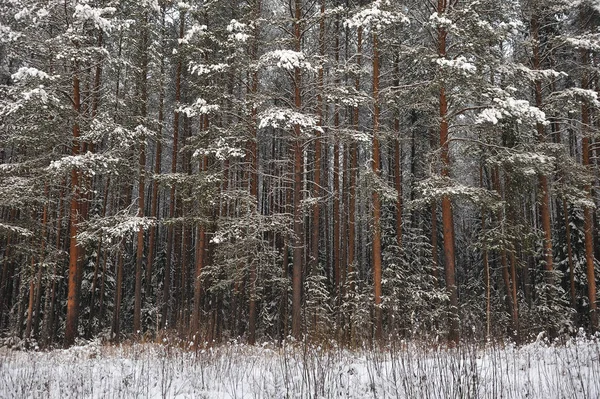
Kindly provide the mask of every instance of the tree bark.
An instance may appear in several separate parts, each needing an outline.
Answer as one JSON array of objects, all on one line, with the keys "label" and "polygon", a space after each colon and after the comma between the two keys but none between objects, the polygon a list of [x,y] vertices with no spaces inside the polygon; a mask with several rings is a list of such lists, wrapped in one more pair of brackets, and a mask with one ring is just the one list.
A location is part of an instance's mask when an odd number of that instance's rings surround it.
[{"label": "tree bark", "polygon": [[[295,339],[300,339],[302,334],[301,313],[302,287],[303,249],[304,234],[301,205],[302,197],[303,159],[303,148],[301,140],[301,131],[300,127],[297,123],[294,127],[294,138],[293,146],[294,160],[293,219],[293,265],[292,288],[292,334]],[[293,31],[294,35],[295,51],[301,52],[301,34],[302,0],[295,0],[294,23]],[[296,111],[300,112],[302,104],[301,91],[301,71],[299,67],[294,67],[294,103]]]},{"label": "tree bark", "polygon": [[[160,329],[167,327],[167,323],[169,319],[169,313],[171,290],[171,274],[174,240],[174,227],[172,223],[168,225],[167,240],[166,263],[164,276],[162,306],[160,325]],[[180,113],[176,107],[174,112],[173,131],[173,144],[171,170],[173,174],[177,172],[178,141]],[[181,80],[183,65],[182,55],[179,55],[179,59],[177,64],[175,88],[175,103],[178,104],[181,100]],[[169,218],[172,219],[175,217],[176,190],[174,184],[171,188],[170,193]],[[182,39],[184,35],[185,19],[185,12],[181,12],[180,17],[179,38]]]},{"label": "tree bark", "polygon": [[[545,266],[545,270],[549,272],[553,270],[553,258],[552,237],[550,211],[550,200],[548,179],[545,175],[539,174],[540,206],[540,215],[544,238],[543,242]],[[539,22],[536,16],[532,16],[531,25],[533,41],[533,67],[536,71],[541,69],[541,61],[539,43]],[[541,109],[542,105],[542,83],[539,79],[535,81],[535,97],[536,107]],[[538,141],[545,142],[545,128],[541,123],[537,123]]]},{"label": "tree bark", "polygon": [[[584,233],[585,247],[586,269],[586,274],[588,282],[588,291],[589,309],[590,325],[592,332],[596,332],[598,328],[597,302],[596,287],[594,264],[594,251],[593,228],[592,210],[588,205],[584,209]],[[589,105],[585,99],[582,103],[582,126],[583,130],[582,135],[582,162],[585,168],[590,168],[590,118]],[[586,67],[589,63],[589,54],[587,50],[582,50],[582,64]],[[585,72],[582,81],[582,88],[587,90],[589,83],[589,78]],[[587,200],[592,200],[591,191],[591,186],[589,183],[586,187]]]},{"label": "tree bark", "polygon": [[[75,339],[77,335],[79,306],[79,290],[80,284],[79,277],[79,249],[77,240],[79,217],[79,173],[75,167],[71,172],[71,183],[70,220],[69,237],[70,235],[69,258],[68,293],[66,323],[64,341],[64,346],[68,347],[74,344]],[[80,85],[77,65],[74,70],[73,81],[73,105],[75,122],[72,129],[73,133],[72,152],[73,157],[79,155],[80,149],[79,138],[80,132],[78,118],[80,110]]]},{"label": "tree bark", "polygon": [[[133,333],[138,334],[142,332],[141,319],[142,293],[142,277],[144,250],[144,228],[140,226],[137,233],[136,256],[135,281]],[[141,45],[142,64],[140,80],[141,92],[140,116],[144,125],[146,124],[148,95],[147,81],[148,69],[148,16],[145,12],[142,30]],[[139,164],[138,207],[137,217],[144,218],[145,206],[146,150],[145,138],[140,142],[139,157]]]},{"label": "tree bark", "polygon": [[[381,304],[382,302],[382,262],[381,229],[380,223],[381,215],[381,203],[379,193],[377,189],[372,192],[373,208],[373,241],[372,246],[373,270],[375,327],[375,339],[380,342],[383,337],[383,325]],[[380,82],[378,37],[376,33],[373,33],[373,94],[374,107],[373,116],[373,152],[372,169],[375,176],[379,179],[380,173],[380,152],[379,129],[380,108],[379,99],[379,86]]]},{"label": "tree bark", "polygon": [[[459,338],[458,301],[455,274],[455,253],[454,220],[451,200],[449,195],[442,196],[442,220],[444,257],[445,263],[445,273],[446,287],[449,298],[449,310],[448,314],[449,332],[448,338],[451,343],[458,344]],[[446,178],[450,177],[450,165],[449,142],[448,105],[445,85],[442,84],[439,94],[440,134],[441,157],[442,163],[442,176]],[[445,27],[438,27],[438,54],[440,58],[446,58],[446,46],[447,32]],[[446,14],[447,8],[447,2],[444,0],[438,0],[438,15]]]}]

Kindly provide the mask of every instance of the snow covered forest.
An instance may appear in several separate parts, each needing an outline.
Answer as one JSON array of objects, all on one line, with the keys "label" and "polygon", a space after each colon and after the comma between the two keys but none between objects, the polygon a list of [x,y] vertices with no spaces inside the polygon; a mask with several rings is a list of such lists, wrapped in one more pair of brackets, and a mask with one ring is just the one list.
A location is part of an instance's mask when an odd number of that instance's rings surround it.
[{"label": "snow covered forest", "polygon": [[25,340],[35,347],[73,346],[77,337],[110,341],[178,339],[198,345],[236,340],[250,344],[292,339],[360,347],[366,342],[428,342],[445,343],[497,341],[528,342],[543,333],[551,338],[598,330],[596,283],[600,265],[600,0],[121,0],[0,0],[0,338]]}]

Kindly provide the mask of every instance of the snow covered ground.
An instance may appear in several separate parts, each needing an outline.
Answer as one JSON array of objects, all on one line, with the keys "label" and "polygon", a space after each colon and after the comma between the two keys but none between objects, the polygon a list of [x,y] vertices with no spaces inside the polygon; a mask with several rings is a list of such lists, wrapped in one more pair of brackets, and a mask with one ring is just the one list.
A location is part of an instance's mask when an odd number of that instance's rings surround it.
[{"label": "snow covered ground", "polygon": [[323,349],[317,346],[290,345],[282,347],[267,345],[255,347],[234,344],[198,351],[184,351],[168,345],[142,344],[113,347],[92,343],[67,350],[54,350],[49,352],[19,351],[0,349],[0,398],[309,398],[570,398],[600,398],[600,340],[579,338],[562,344],[551,345],[544,340],[518,348],[514,346],[479,348],[464,346],[459,349],[427,349],[411,345],[383,350],[361,350]]}]

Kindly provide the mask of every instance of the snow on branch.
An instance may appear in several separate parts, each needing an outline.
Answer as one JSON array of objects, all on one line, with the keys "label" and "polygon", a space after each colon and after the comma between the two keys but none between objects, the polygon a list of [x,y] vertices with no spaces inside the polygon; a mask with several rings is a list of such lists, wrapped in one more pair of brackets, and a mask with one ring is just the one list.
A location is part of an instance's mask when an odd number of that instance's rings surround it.
[{"label": "snow on branch", "polygon": [[362,9],[344,22],[344,26],[348,28],[356,28],[361,27],[367,30],[380,30],[383,28],[399,23],[409,24],[410,20],[402,13],[398,11],[390,11],[382,9],[381,7],[390,6],[390,2],[387,0],[375,0],[369,7]]},{"label": "snow on branch", "polygon": [[184,114],[188,117],[193,117],[199,115],[203,115],[211,113],[219,110],[219,105],[212,105],[207,103],[207,101],[199,97],[194,103],[188,106],[179,108],[178,111]]},{"label": "snow on branch", "polygon": [[229,40],[235,42],[240,42],[244,43],[252,36],[246,33],[248,29],[248,25],[240,22],[235,19],[232,19],[226,28],[229,33]]},{"label": "snow on branch", "polygon": [[353,88],[349,88],[341,86],[330,88],[325,94],[325,100],[330,103],[338,102],[344,105],[353,107],[357,107],[368,102],[369,97],[363,92],[358,91]]},{"label": "snow on branch", "polygon": [[225,137],[219,137],[216,141],[206,148],[198,149],[193,153],[193,157],[214,154],[217,159],[221,160],[225,160],[233,158],[243,158],[246,154],[245,150],[241,147],[237,147],[228,143]]},{"label": "snow on branch", "polygon": [[561,77],[568,77],[568,74],[564,72],[559,72],[552,69],[548,69],[540,70],[531,69],[522,64],[518,64],[515,66],[515,70],[520,73],[531,82],[534,82],[538,80],[544,80],[555,79]]},{"label": "snow on branch", "polygon": [[302,132],[309,133],[309,134],[315,131],[323,132],[322,128],[317,124],[317,120],[314,116],[300,113],[288,108],[283,108],[273,107],[262,112],[259,116],[259,129],[263,129],[267,127],[278,129],[290,130],[294,127],[299,126]]},{"label": "snow on branch", "polygon": [[11,78],[16,81],[20,81],[28,79],[48,80],[52,80],[56,77],[51,76],[44,72],[35,68],[29,67],[20,67],[19,70],[11,75]]},{"label": "snow on branch", "polygon": [[189,43],[194,37],[195,36],[201,36],[207,33],[208,27],[205,25],[194,24],[186,33],[183,38],[178,39],[178,43],[181,45],[189,44]]},{"label": "snow on branch", "polygon": [[456,28],[456,26],[451,19],[447,18],[444,14],[441,15],[436,12],[432,13],[429,18],[429,22],[433,28],[444,28],[448,30],[450,30]]},{"label": "snow on branch", "polygon": [[487,123],[496,124],[502,119],[516,119],[517,124],[526,123],[534,124],[539,123],[544,124],[548,124],[545,113],[535,106],[531,106],[529,102],[525,100],[516,99],[512,97],[504,90],[496,90],[497,97],[491,99],[491,105],[480,113],[476,119],[476,124],[483,124]]},{"label": "snow on branch", "polygon": [[435,176],[421,182],[417,184],[417,189],[421,196],[421,198],[413,201],[411,205],[425,205],[430,203],[432,199],[441,199],[445,197],[449,197],[453,199],[460,198],[479,205],[486,205],[491,207],[499,205],[500,198],[495,192],[482,188],[463,185],[447,177]]},{"label": "snow on branch", "polygon": [[88,151],[85,154],[66,156],[56,161],[53,161],[47,168],[48,172],[59,173],[57,174],[65,173],[73,169],[77,169],[84,173],[92,176],[98,173],[113,173],[117,174],[116,169],[120,162],[119,159],[106,156],[102,154],[94,153]]},{"label": "snow on branch", "polygon": [[530,151],[525,151],[516,149],[512,149],[509,151],[505,151],[493,156],[489,157],[486,162],[491,165],[502,165],[505,167],[510,167],[513,171],[521,173],[526,176],[534,176],[538,174],[548,174],[553,172],[556,159],[554,156],[550,156],[540,152]]},{"label": "snow on branch", "polygon": [[138,125],[133,129],[126,128],[114,122],[110,116],[106,114],[101,114],[92,121],[90,126],[81,136],[81,140],[87,142],[98,143],[104,140],[111,141],[117,143],[117,148],[126,148],[148,138],[156,138],[156,131],[150,129],[146,126],[142,125]]},{"label": "snow on branch", "polygon": [[24,36],[21,33],[13,31],[9,26],[4,25],[0,22],[0,43],[5,44],[15,41],[19,39]]},{"label": "snow on branch", "polygon": [[460,56],[454,59],[440,58],[435,58],[435,63],[443,70],[453,70],[459,72],[465,76],[469,76],[475,74],[477,71],[477,67],[473,64],[467,61],[466,57]]},{"label": "snow on branch", "polygon": [[215,64],[205,64],[190,62],[188,67],[188,71],[192,74],[197,74],[198,76],[207,75],[214,73],[224,72],[231,67],[227,64],[223,63]]},{"label": "snow on branch", "polygon": [[17,226],[0,223],[0,232],[4,232],[3,231],[8,233],[15,234],[25,237],[30,237],[34,234],[31,230]]},{"label": "snow on branch", "polygon": [[93,23],[95,27],[104,31],[109,31],[113,29],[113,24],[107,19],[102,16],[105,14],[112,14],[117,10],[113,7],[97,8],[92,7],[88,4],[77,4],[73,16],[74,19],[82,24],[89,21]]},{"label": "snow on branch", "polygon": [[78,242],[92,242],[97,241],[101,238],[107,239],[110,243],[139,231],[141,229],[146,230],[155,225],[157,221],[153,218],[132,216],[123,212],[113,216],[94,219],[86,222],[84,230],[77,235]]},{"label": "snow on branch", "polygon": [[569,105],[572,109],[580,106],[581,102],[585,102],[589,105],[595,108],[600,108],[600,102],[598,98],[598,94],[596,91],[574,87],[572,88],[566,89],[556,93],[553,93],[548,100],[557,103],[564,109],[565,105]]},{"label": "snow on branch", "polygon": [[[583,35],[578,37],[568,38],[565,39],[565,42],[570,45],[577,49],[580,49],[592,51],[600,51],[600,33],[589,33],[591,34]],[[600,9],[600,6],[597,7]]]},{"label": "snow on branch", "polygon": [[316,68],[312,66],[309,62],[305,61],[306,58],[304,53],[290,50],[274,50],[263,55],[260,60],[260,64],[265,65],[270,65],[275,64],[279,68],[291,71],[297,68],[309,71],[315,72]]}]

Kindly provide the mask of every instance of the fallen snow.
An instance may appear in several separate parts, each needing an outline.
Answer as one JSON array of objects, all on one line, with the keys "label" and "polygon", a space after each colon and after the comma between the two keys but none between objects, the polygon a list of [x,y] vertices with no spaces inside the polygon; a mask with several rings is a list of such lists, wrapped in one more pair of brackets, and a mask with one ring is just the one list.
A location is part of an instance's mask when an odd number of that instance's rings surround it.
[{"label": "fallen snow", "polygon": [[500,398],[591,398],[600,396],[600,345],[598,341],[579,338],[560,345],[553,345],[544,340],[521,347],[512,345],[487,347],[482,349],[467,345],[459,349],[428,349],[411,345],[381,350],[347,350],[339,348],[325,349],[318,346],[289,345],[281,347],[269,345],[251,347],[234,343],[210,349],[184,351],[173,346],[150,344],[114,347],[108,347],[95,343],[69,349],[40,352],[0,349],[0,398],[103,398],[107,397],[174,398],[399,398]]}]

